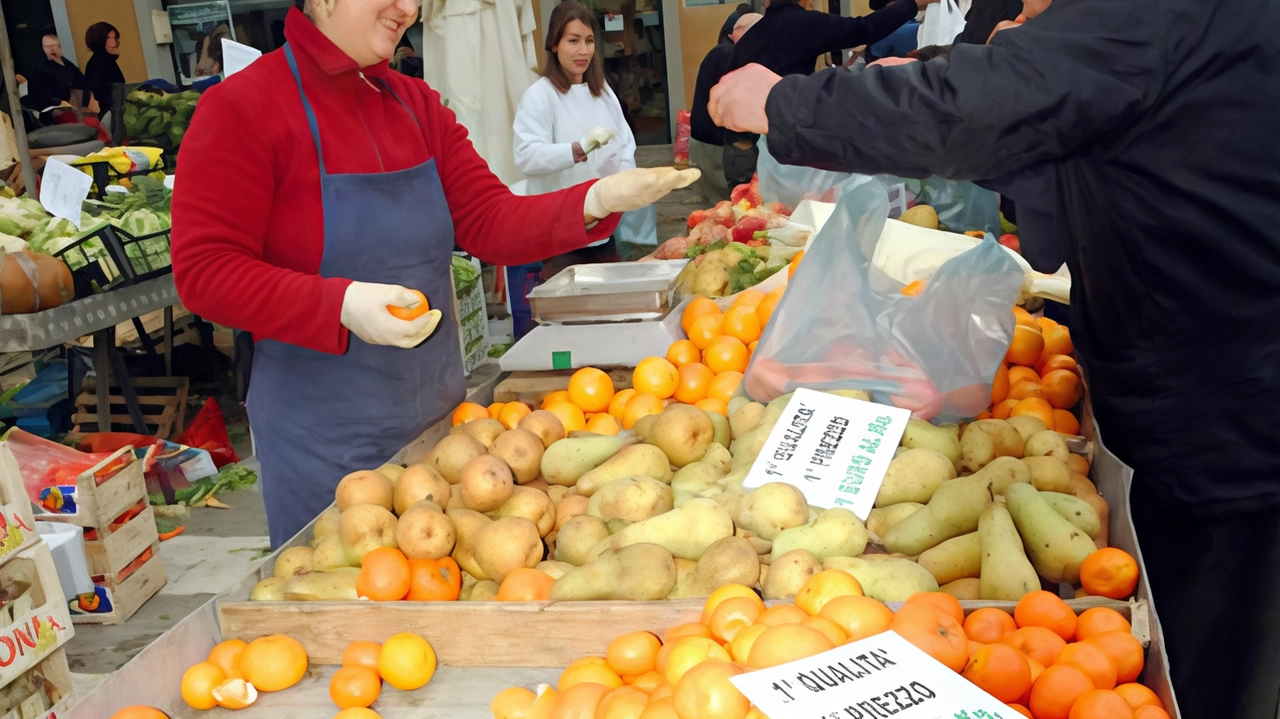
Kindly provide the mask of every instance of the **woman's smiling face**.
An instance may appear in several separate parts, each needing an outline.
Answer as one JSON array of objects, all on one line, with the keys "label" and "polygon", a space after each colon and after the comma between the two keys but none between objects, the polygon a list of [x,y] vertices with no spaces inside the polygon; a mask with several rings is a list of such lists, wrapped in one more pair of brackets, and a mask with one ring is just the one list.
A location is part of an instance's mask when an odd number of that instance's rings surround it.
[{"label": "woman's smiling face", "polygon": [[367,67],[391,58],[405,30],[417,19],[418,7],[416,0],[336,0],[331,13],[319,8],[311,13],[312,19],[321,31],[361,67]]}]

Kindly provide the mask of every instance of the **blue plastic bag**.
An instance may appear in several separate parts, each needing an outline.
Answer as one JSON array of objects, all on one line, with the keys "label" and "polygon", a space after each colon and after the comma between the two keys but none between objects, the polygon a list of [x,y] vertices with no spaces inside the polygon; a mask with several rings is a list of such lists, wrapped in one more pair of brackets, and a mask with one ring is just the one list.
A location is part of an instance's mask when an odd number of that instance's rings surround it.
[{"label": "blue plastic bag", "polygon": [[854,176],[840,186],[835,211],[813,240],[766,329],[742,383],[742,393],[763,403],[801,387],[821,390],[854,389],[869,391],[878,402],[909,408],[920,419],[973,417],[988,407],[991,382],[1011,340],[1015,322],[1011,309],[1020,295],[1023,273],[1017,263],[991,239],[941,265],[918,298],[874,290],[868,277],[868,248],[874,249],[889,210],[885,186],[871,177]]}]

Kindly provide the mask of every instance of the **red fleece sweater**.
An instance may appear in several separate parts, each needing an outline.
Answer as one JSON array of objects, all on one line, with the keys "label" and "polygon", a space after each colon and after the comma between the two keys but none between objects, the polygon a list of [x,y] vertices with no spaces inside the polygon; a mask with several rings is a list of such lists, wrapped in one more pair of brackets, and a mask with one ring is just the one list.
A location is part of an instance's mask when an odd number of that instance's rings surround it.
[{"label": "red fleece sweater", "polygon": [[[349,332],[339,323],[343,296],[351,280],[318,275],[323,249],[323,219],[317,156],[297,87],[282,50],[276,50],[202,96],[178,157],[181,174],[173,198],[172,260],[179,297],[189,310],[210,320],[268,338],[330,353],[344,353]],[[617,225],[617,214],[585,231],[582,206],[590,182],[544,196],[516,197],[490,171],[451,112],[425,83],[390,70],[385,62],[362,71],[299,11],[290,11],[284,33],[293,48],[310,102],[316,111],[328,173],[371,173],[402,170],[435,158],[453,220],[458,246],[484,261],[505,265],[533,262],[567,252],[608,236]],[[421,131],[406,111],[376,80],[388,83],[415,114]]]}]

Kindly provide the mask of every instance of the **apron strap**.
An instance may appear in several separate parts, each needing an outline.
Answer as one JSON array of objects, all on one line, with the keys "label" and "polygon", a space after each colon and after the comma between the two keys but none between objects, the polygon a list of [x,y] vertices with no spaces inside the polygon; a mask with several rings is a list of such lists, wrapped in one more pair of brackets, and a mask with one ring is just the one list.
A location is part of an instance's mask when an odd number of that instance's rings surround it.
[{"label": "apron strap", "polygon": [[319,169],[321,177],[326,174],[317,119],[312,106],[302,86],[302,82],[295,55],[290,44],[286,42],[284,49],[287,62],[296,81],[315,145],[319,162]]}]

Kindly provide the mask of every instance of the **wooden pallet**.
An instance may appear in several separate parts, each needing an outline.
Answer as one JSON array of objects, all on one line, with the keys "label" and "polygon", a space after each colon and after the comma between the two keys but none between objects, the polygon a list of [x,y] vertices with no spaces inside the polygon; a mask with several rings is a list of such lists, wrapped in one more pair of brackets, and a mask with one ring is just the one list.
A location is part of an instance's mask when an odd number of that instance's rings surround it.
[{"label": "wooden pallet", "polygon": [[[145,423],[152,434],[165,440],[182,433],[185,423],[189,380],[185,377],[164,377],[160,378],[134,378],[132,382]],[[136,431],[125,404],[125,398],[118,387],[112,387],[110,396],[112,428],[97,428],[98,419],[96,385],[92,378],[86,378],[81,394],[76,399],[76,412],[72,419],[76,431]],[[92,425],[95,429],[89,429],[84,425]]]},{"label": "wooden pallet", "polygon": [[[91,595],[80,595],[71,604],[71,621],[77,624],[99,624],[114,625],[124,623],[167,583],[167,579],[160,554],[159,542],[157,540],[120,572],[111,574],[94,576],[95,592]],[[92,603],[96,598],[97,606]]]},{"label": "wooden pallet", "polygon": [[0,686],[6,686],[65,643],[74,635],[69,609],[63,595],[52,556],[48,546],[41,542],[15,556],[0,569],[0,585],[13,599],[0,610]]}]

